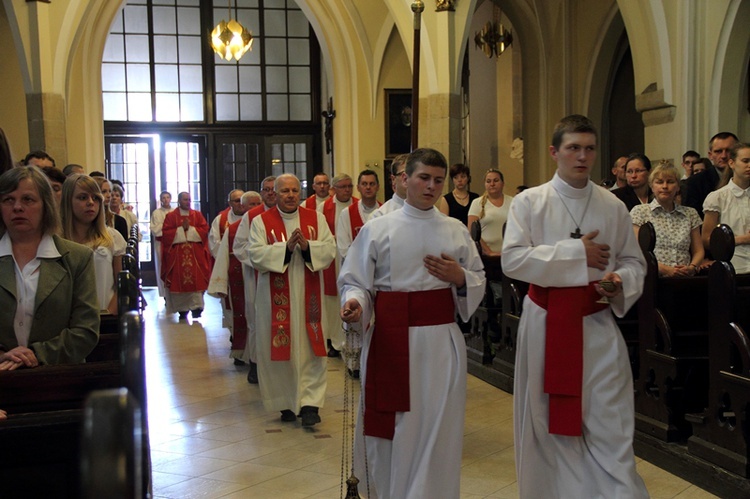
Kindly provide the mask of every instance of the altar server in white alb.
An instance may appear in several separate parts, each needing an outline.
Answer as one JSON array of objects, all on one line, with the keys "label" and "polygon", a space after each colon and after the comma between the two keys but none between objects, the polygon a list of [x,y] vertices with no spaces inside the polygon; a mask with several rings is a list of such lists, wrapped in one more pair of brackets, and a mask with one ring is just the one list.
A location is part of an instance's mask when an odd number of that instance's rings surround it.
[{"label": "altar server in white alb", "polygon": [[366,488],[361,485],[369,481],[370,497],[397,499],[406,498],[458,498],[460,493],[460,471],[463,440],[467,366],[465,340],[455,321],[455,310],[467,321],[482,299],[486,287],[483,265],[467,230],[458,220],[443,216],[433,206],[441,196],[448,166],[442,154],[432,149],[416,149],[406,163],[406,202],[402,208],[366,223],[349,249],[338,280],[342,296],[341,318],[350,325],[357,323],[370,324],[374,313],[375,323],[364,332],[362,359],[363,412],[358,417],[355,448],[355,474],[360,480],[360,494]]},{"label": "altar server in white alb", "polygon": [[520,498],[640,498],[649,496],[643,482],[636,472],[633,452],[634,416],[633,382],[626,346],[612,314],[622,317],[641,295],[646,265],[632,229],[632,223],[624,204],[611,194],[588,179],[596,158],[597,132],[592,122],[584,116],[570,115],[556,125],[549,151],[558,168],[551,181],[516,195],[510,207],[502,254],[503,272],[509,277],[531,283],[524,305],[518,332],[514,390],[515,455]]}]

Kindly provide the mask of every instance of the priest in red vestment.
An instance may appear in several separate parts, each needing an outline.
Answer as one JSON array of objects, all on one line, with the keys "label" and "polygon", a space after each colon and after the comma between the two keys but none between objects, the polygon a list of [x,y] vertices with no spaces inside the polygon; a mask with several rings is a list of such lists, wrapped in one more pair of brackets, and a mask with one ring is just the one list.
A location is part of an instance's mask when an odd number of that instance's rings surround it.
[{"label": "priest in red vestment", "polygon": [[208,245],[209,225],[201,213],[190,208],[191,198],[189,193],[181,192],[178,197],[178,208],[168,214],[165,218],[162,231],[162,256],[163,264],[161,274],[166,290],[166,310],[169,314],[178,312],[181,319],[186,319],[189,310],[194,318],[200,317],[204,307],[203,295],[208,286],[211,273],[210,255]]}]

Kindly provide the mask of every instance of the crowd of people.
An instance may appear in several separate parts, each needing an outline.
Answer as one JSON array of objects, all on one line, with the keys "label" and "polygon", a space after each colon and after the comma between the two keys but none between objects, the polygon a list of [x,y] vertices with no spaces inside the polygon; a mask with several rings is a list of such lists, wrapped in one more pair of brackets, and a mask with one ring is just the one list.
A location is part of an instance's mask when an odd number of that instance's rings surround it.
[{"label": "crowd of people", "polygon": [[[424,148],[393,158],[388,175],[394,195],[382,205],[377,199],[381,181],[376,170],[363,170],[356,176],[315,174],[310,196],[302,200],[303,181],[289,172],[261,180],[259,192],[234,189],[227,194],[227,205],[210,223],[191,204],[190,192],[179,192],[174,210],[171,192],[160,193],[160,207],[151,214],[159,294],[165,298],[166,311],[184,320],[202,317],[205,292],[221,299],[224,325],[230,332],[229,356],[237,366],[248,366],[247,382],[258,386],[265,409],[277,412],[281,421],[311,428],[320,423],[327,385],[327,357],[343,356],[348,376],[363,383],[354,459],[356,472],[369,481],[372,497],[458,497],[466,390],[466,347],[457,321],[467,323],[484,296],[487,285],[481,255],[501,258],[504,274],[530,284],[518,333],[514,394],[515,444],[519,494],[524,497],[648,496],[635,470],[633,384],[627,349],[612,314],[622,317],[641,295],[646,264],[636,239],[641,226],[649,221],[654,226],[660,275],[671,278],[690,277],[710,267],[709,233],[720,222],[732,227],[737,245],[732,262],[738,274],[750,271],[750,147],[726,131],[710,139],[707,160],[691,149],[682,155],[681,171],[668,160],[655,164],[642,152],[616,158],[610,190],[591,181],[599,134],[590,119],[574,114],[559,121],[548,149],[557,169],[551,181],[539,186],[519,186],[513,196],[505,193],[504,173],[493,167],[484,172],[484,193],[472,193],[470,168],[460,163],[449,167],[441,152]],[[102,176],[86,175],[78,164],[59,170],[45,152],[31,153],[16,167],[0,130],[0,206],[0,297],[10,309],[0,328],[0,370],[83,360],[96,344],[100,313],[117,313],[115,281],[134,216],[123,206],[124,186]],[[477,246],[471,238],[472,226],[482,235]]]}]

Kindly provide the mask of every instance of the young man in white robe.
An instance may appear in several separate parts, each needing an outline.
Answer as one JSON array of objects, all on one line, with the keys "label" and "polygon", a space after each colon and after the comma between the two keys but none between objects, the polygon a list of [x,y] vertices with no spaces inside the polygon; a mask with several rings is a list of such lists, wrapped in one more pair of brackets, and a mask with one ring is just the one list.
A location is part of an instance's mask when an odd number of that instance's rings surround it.
[{"label": "young man in white robe", "polygon": [[162,228],[166,215],[172,210],[171,203],[171,194],[166,191],[160,192],[160,207],[155,210],[151,215],[150,224],[150,229],[155,240],[153,256],[155,272],[159,296],[166,297],[164,283],[160,275],[162,262],[162,247],[161,243],[162,235]]},{"label": "young man in white robe", "polygon": [[626,346],[612,314],[622,317],[641,295],[646,263],[634,236],[631,219],[622,201],[588,179],[596,158],[597,132],[592,122],[582,115],[567,116],[555,127],[550,152],[558,167],[552,181],[518,194],[510,206],[502,253],[503,272],[509,277],[532,284],[525,299],[518,333],[514,388],[514,431],[518,490],[521,498],[554,497],[588,497],[639,498],[648,496],[643,482],[636,472],[632,445],[634,432],[634,401],[632,375]]},{"label": "young man in white robe", "polygon": [[335,241],[322,214],[299,206],[301,186],[298,178],[290,174],[283,174],[276,178],[275,185],[277,205],[252,219],[249,241],[249,255],[252,266],[258,273],[255,300],[255,318],[258,378],[264,407],[268,410],[281,411],[281,421],[292,422],[300,415],[302,427],[310,427],[320,422],[319,409],[325,402],[327,355],[323,325],[324,313],[322,303],[323,289],[321,271],[332,263],[336,252]]},{"label": "young man in white robe", "polygon": [[349,250],[339,277],[342,297],[341,319],[351,325],[358,322],[368,326],[374,313],[376,321],[364,331],[362,358],[363,409],[358,418],[355,448],[355,474],[362,484],[369,482],[370,498],[459,498],[460,472],[464,425],[467,362],[465,340],[455,321],[455,309],[467,321],[482,299],[486,283],[482,262],[467,230],[458,220],[442,216],[433,206],[441,196],[448,166],[443,155],[433,149],[416,149],[406,163],[406,202],[402,208],[365,224]]}]

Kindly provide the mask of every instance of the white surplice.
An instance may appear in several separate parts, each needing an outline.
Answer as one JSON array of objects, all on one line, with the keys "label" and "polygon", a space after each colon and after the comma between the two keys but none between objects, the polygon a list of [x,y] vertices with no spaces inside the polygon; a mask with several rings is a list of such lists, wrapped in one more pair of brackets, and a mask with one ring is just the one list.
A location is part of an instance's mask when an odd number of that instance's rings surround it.
[{"label": "white surplice", "polygon": [[[229,284],[230,280],[229,274],[231,250],[229,246],[229,230],[225,230],[215,255],[215,259],[207,291],[209,295],[219,299],[222,306],[222,325],[233,333],[234,325],[234,312],[231,307],[227,307],[225,301],[225,296],[232,304],[232,292]],[[230,358],[238,359],[246,362],[249,360],[255,362],[255,348],[247,348],[247,342],[251,340],[248,326],[248,334],[245,349],[230,349]],[[247,305],[247,297],[245,300],[245,308]],[[253,335],[252,342],[254,343],[255,339]],[[244,276],[244,264],[243,266],[243,278]]]},{"label": "white surplice", "polygon": [[162,237],[162,228],[166,215],[173,209],[160,207],[151,214],[150,225],[151,232],[154,237],[154,251],[153,256],[155,272],[159,296],[166,297],[166,293],[163,280],[161,278],[162,252],[162,246],[160,238]]},{"label": "white surplice", "polygon": [[[364,447],[366,451],[371,497],[384,499],[419,498],[459,498],[460,472],[464,425],[467,362],[465,341],[457,323],[435,326],[409,327],[410,411],[396,413],[394,440],[371,437],[362,438],[362,413],[358,418],[355,451],[355,473],[360,479],[360,493],[365,494]],[[339,276],[342,303],[355,297],[363,307],[362,324],[370,324],[376,292],[382,291],[422,291],[446,288],[452,285],[429,275],[422,259],[428,254],[438,256],[444,253],[453,257],[464,269],[467,284],[460,294],[453,288],[454,303],[462,318],[467,321],[481,301],[486,288],[483,265],[467,230],[458,220],[442,216],[434,209],[422,211],[407,204],[400,209],[378,218],[371,219],[362,229],[350,248]],[[373,330],[369,328],[364,334],[361,366],[362,386],[366,384],[368,351]]]},{"label": "white surplice", "polygon": [[377,209],[373,214],[371,218],[378,218],[392,212],[402,208],[406,200],[397,195],[399,194],[394,193],[392,197]]},{"label": "white surplice", "polygon": [[[248,252],[252,266],[258,271],[255,301],[255,318],[258,376],[264,407],[270,411],[292,410],[297,414],[302,406],[322,407],[325,401],[327,357],[318,357],[314,355],[305,327],[305,289],[304,270],[306,266],[320,275],[320,295],[322,296],[323,282],[322,271],[333,261],[336,251],[335,241],[322,214],[317,214],[317,239],[308,241],[311,263],[305,263],[298,245],[294,250],[289,263],[285,265],[286,242],[282,240],[268,245],[265,225],[260,214],[251,221]],[[289,280],[291,356],[289,361],[271,361],[271,313],[272,309],[269,272],[287,273]],[[288,238],[299,225],[299,210],[291,214],[280,211]],[[326,312],[321,306],[324,321]]]},{"label": "white surplice", "polygon": [[[579,437],[552,435],[548,432],[548,395],[544,393],[545,324],[546,312],[526,296],[518,332],[514,388],[514,421],[516,465],[519,494],[523,498],[551,497],[568,498],[639,498],[648,496],[643,482],[636,472],[632,445],[634,430],[634,400],[632,374],[626,346],[609,308],[583,318],[583,435]],[[646,264],[635,238],[631,220],[624,204],[607,190],[589,182],[584,189],[573,188],[555,174],[553,180],[541,186],[526,190],[515,197],[510,207],[502,254],[503,271],[506,276],[544,287],[565,287],[584,286],[593,281],[599,281],[608,272],[617,272],[623,280],[623,292],[611,301],[611,310],[621,318],[641,295]],[[609,244],[611,254],[607,268],[603,271],[588,267],[583,242],[570,236],[579,224],[582,234],[600,230],[593,242]]]}]

